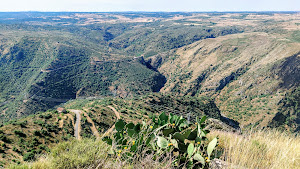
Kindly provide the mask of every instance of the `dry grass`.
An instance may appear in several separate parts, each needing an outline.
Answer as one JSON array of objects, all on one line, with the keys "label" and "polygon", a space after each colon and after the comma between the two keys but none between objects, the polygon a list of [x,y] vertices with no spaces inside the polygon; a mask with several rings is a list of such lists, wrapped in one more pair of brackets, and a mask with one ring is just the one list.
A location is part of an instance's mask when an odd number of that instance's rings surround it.
[{"label": "dry grass", "polygon": [[[287,43],[289,34],[284,34],[280,35],[271,33],[255,32],[246,33],[234,34],[201,40],[180,48],[176,49],[172,55],[176,56],[163,62],[163,64],[159,67],[159,71],[167,78],[167,82],[164,87],[160,90],[162,93],[177,92],[182,95],[193,95],[196,91],[196,96],[212,96],[215,100],[216,104],[224,115],[237,121],[243,126],[246,126],[257,123],[260,127],[264,127],[274,116],[277,111],[277,104],[282,98],[285,91],[280,89],[281,77],[277,77],[275,71],[281,71],[282,67],[277,65],[300,51],[300,43]],[[226,85],[218,94],[218,87],[228,79],[233,77],[237,79],[227,81]],[[266,103],[261,101],[267,99]]]},{"label": "dry grass", "polygon": [[246,134],[242,135],[237,135],[237,134],[218,131],[211,132],[210,137],[218,135],[220,140],[220,146],[224,148],[224,153],[222,157],[223,160],[231,164],[231,168],[258,168],[278,169],[282,169],[286,168],[293,169],[299,168],[300,164],[300,137],[289,134],[284,133],[274,130],[270,130],[266,131],[262,131],[250,132]]},{"label": "dry grass", "polygon": [[19,165],[12,165],[7,168],[14,169],[75,169],[84,168],[89,169],[93,168],[104,169],[120,168],[129,169],[135,168],[148,169],[164,169],[171,168],[171,161],[167,158],[160,160],[153,160],[152,155],[149,155],[144,158],[140,158],[141,156],[128,160],[121,160],[121,158],[109,155],[109,151],[111,147],[107,145],[107,144],[100,140],[88,139],[83,139],[79,141],[74,139],[70,141],[64,142],[59,144],[52,149],[50,154],[41,156],[36,161]]},{"label": "dry grass", "polygon": [[[212,131],[209,135],[210,138],[217,136],[219,137],[219,146],[225,150],[221,158],[222,160],[226,161],[229,168],[244,168],[255,169],[259,168],[278,169],[286,169],[284,168],[294,169],[299,168],[300,162],[300,137],[284,133],[274,130],[264,131],[250,132],[243,135],[219,131]],[[41,157],[35,162],[11,166],[8,168],[15,169],[36,169],[83,168],[131,168],[154,169],[172,168],[172,159],[171,155],[162,159],[154,160],[151,155],[145,157],[143,154],[146,153],[142,149],[135,158],[127,160],[121,160],[119,157],[107,155],[111,147],[100,140],[84,139],[80,141],[74,140],[61,143],[52,149],[50,154]]]}]

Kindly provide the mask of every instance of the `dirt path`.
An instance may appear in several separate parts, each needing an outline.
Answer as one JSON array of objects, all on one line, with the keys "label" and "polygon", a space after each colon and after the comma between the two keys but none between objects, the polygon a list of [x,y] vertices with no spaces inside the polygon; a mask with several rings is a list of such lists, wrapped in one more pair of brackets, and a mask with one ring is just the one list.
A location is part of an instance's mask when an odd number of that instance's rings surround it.
[{"label": "dirt path", "polygon": [[100,138],[100,135],[98,131],[95,126],[94,122],[93,121],[88,115],[86,112],[83,112],[83,113],[86,117],[88,122],[92,124],[91,129],[93,133],[96,137],[96,138]]},{"label": "dirt path", "polygon": [[109,108],[113,110],[118,120],[119,118],[120,120],[120,114],[115,108],[111,106],[106,106]]},{"label": "dirt path", "polygon": [[[81,139],[80,134],[80,126],[81,114],[85,114],[83,115],[86,116],[88,122],[92,124],[91,129],[96,137],[99,138],[100,138],[100,135],[98,131],[95,126],[94,122],[92,120],[88,115],[87,113],[80,110],[70,110],[72,109],[68,110],[76,114],[76,121],[74,127],[74,136],[78,139],[80,140]],[[111,106],[106,106],[109,108],[114,112],[118,120],[119,118],[120,120],[120,114],[115,108]],[[115,125],[114,124],[111,128],[106,131],[103,135],[103,137],[107,135],[112,132],[115,127]]]},{"label": "dirt path", "polygon": [[64,119],[61,119],[59,122],[59,128],[62,128],[64,123]]},{"label": "dirt path", "polygon": [[69,110],[72,112],[76,114],[76,122],[74,128],[74,133],[75,139],[76,137],[79,141],[81,139],[80,134],[80,126],[81,114],[80,116],[81,111],[79,110]]},{"label": "dirt path", "polygon": [[65,115],[61,117],[60,115],[61,119],[60,121],[59,119],[59,128],[63,128],[65,118],[66,119],[67,119],[67,115]]},{"label": "dirt path", "polygon": [[[109,109],[110,107],[111,111],[112,109],[115,114],[118,120],[119,118],[120,120],[120,114],[115,108],[111,106],[107,106]],[[114,125],[104,133],[102,137],[104,137],[108,135],[108,134],[112,132],[115,127],[115,125]]]},{"label": "dirt path", "polygon": [[74,125],[75,127],[74,117],[70,114],[66,114],[67,117],[71,119],[73,127]]}]

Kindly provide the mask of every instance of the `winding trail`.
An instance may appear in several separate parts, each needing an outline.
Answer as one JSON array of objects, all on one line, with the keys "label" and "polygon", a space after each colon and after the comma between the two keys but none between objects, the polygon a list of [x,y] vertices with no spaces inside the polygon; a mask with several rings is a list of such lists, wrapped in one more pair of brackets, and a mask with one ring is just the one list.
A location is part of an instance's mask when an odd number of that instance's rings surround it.
[{"label": "winding trail", "polygon": [[[59,122],[59,128],[62,128],[64,123],[64,119],[61,119]],[[63,116],[63,118],[64,118],[64,117]]]},{"label": "winding trail", "polygon": [[72,125],[75,126],[74,117],[70,114],[66,114],[67,117],[71,119]]},{"label": "winding trail", "polygon": [[119,118],[120,120],[120,114],[115,108],[111,106],[106,106],[111,109],[112,109],[115,114],[118,120]]},{"label": "winding trail", "polygon": [[92,124],[92,126],[90,126],[91,129],[93,133],[96,137],[96,138],[100,138],[100,135],[96,127],[95,126],[94,122],[93,121],[88,115],[86,112],[83,112],[84,116],[86,116],[87,120],[90,124]]},{"label": "winding trail", "polygon": [[[115,108],[111,106],[107,106],[109,109],[110,107],[111,111],[112,109],[115,114],[118,120],[119,118],[120,120],[120,114]],[[115,125],[114,125],[104,133],[102,137],[104,137],[108,135],[108,134],[112,132],[115,127]]]},{"label": "winding trail", "polygon": [[81,114],[80,116],[81,111],[79,110],[69,110],[72,112],[76,114],[76,122],[74,128],[74,133],[75,139],[76,137],[79,141],[81,139],[80,134],[80,126]]},{"label": "winding trail", "polygon": [[[92,124],[91,129],[96,137],[99,138],[100,138],[100,135],[95,126],[93,121],[92,120],[88,115],[87,113],[80,110],[75,110],[71,109],[68,111],[75,113],[76,115],[76,120],[75,125],[73,121],[74,127],[74,134],[75,138],[79,140],[81,139],[80,134],[80,128],[81,114],[82,114],[87,117],[88,122]],[[115,108],[111,106],[106,106],[109,108],[114,112],[118,120],[119,118],[120,120],[120,114]],[[112,132],[115,127],[115,125],[114,125],[104,133],[102,137],[106,136],[107,135]]]}]

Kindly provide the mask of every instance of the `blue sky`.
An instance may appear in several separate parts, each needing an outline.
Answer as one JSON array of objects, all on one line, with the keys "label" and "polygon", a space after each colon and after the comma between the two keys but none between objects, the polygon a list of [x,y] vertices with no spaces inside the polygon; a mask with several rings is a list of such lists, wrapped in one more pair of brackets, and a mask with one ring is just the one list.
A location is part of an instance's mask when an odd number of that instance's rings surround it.
[{"label": "blue sky", "polygon": [[300,0],[2,0],[0,8],[0,11],[83,11],[81,12],[88,11],[102,12],[113,11],[300,11]]}]

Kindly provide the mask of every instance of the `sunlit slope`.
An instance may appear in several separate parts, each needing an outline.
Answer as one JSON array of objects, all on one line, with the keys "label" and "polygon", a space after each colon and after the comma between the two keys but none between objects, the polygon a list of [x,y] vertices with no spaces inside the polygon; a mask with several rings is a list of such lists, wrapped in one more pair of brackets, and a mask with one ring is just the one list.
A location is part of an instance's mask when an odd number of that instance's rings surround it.
[{"label": "sunlit slope", "polygon": [[259,122],[264,126],[273,117],[277,110],[277,104],[283,96],[284,92],[290,88],[299,85],[299,78],[292,78],[287,83],[286,78],[296,76],[298,71],[299,74],[299,69],[296,64],[291,64],[298,61],[300,49],[300,43],[291,39],[290,34],[282,35],[278,34],[256,33],[243,33],[202,40],[168,53],[163,57],[164,61],[158,70],[167,77],[167,82],[160,92],[173,92],[182,95],[193,95],[197,96],[204,95],[213,96],[222,113],[237,120],[245,125],[253,124]]},{"label": "sunlit slope", "polygon": [[[9,164],[30,161],[47,152],[53,146],[58,143],[66,140],[75,139],[74,134],[78,128],[76,126],[78,116],[74,114],[75,109],[80,115],[80,120],[78,133],[81,139],[90,138],[98,138],[113,131],[116,120],[120,118],[128,122],[141,122],[142,120],[149,121],[155,113],[156,116],[162,112],[174,114],[185,117],[191,121],[195,121],[196,117],[206,115],[210,122],[213,117],[213,122],[218,121],[217,125],[210,125],[210,128],[218,127],[228,131],[239,131],[238,123],[221,116],[220,112],[212,100],[204,97],[199,98],[193,97],[176,97],[169,95],[161,95],[156,93],[145,96],[132,99],[125,99],[109,97],[101,99],[78,99],[67,102],[64,106],[68,111],[61,113],[55,110],[49,110],[46,112],[40,112],[34,115],[30,115],[24,118],[13,120],[0,126],[0,166],[6,166]],[[234,124],[230,127],[228,124]]]}]

